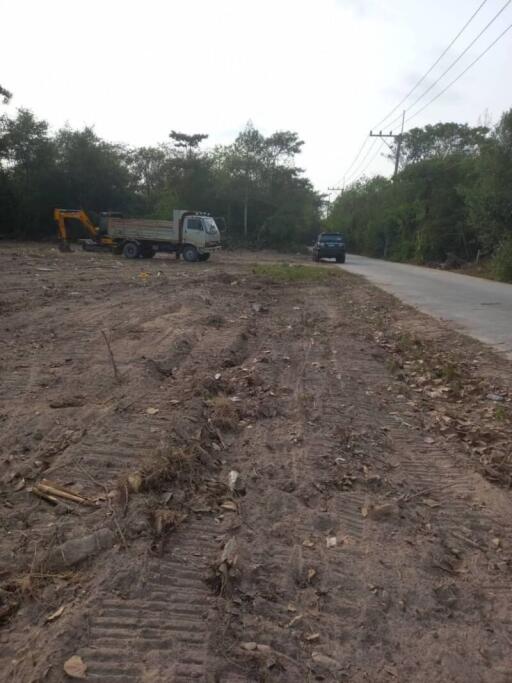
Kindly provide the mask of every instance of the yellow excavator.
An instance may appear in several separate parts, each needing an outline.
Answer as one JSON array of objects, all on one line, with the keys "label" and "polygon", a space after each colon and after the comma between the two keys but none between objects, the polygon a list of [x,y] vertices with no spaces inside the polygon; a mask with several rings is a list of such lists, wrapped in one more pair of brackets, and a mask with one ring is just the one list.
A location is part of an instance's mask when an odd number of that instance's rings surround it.
[{"label": "yellow excavator", "polygon": [[76,209],[62,209],[58,208],[54,210],[54,217],[58,226],[59,250],[63,252],[67,252],[71,251],[69,240],[68,231],[66,223],[66,219],[73,219],[80,222],[90,238],[81,240],[83,248],[88,251],[106,250],[110,250],[114,244],[113,240],[102,232],[101,228],[94,226],[85,211]]}]

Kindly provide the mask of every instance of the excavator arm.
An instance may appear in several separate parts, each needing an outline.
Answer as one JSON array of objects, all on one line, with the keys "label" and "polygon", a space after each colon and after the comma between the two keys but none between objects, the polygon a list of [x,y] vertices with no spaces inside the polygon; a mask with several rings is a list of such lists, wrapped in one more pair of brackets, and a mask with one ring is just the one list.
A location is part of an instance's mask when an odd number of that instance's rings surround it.
[{"label": "excavator arm", "polygon": [[55,209],[54,212],[54,217],[58,226],[58,236],[64,243],[68,243],[68,237],[66,223],[66,219],[76,219],[81,223],[91,238],[91,239],[96,240],[98,239],[98,231],[93,225],[86,213],[82,210],[77,210]]}]

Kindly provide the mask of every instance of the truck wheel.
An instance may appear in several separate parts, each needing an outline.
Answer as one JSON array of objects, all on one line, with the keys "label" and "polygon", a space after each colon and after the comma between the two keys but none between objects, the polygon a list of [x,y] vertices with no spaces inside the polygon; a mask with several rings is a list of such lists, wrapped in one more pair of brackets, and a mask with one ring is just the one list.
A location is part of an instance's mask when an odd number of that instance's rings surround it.
[{"label": "truck wheel", "polygon": [[344,253],[343,255],[336,257],[336,262],[339,263],[345,263],[346,258]]},{"label": "truck wheel", "polygon": [[133,242],[127,242],[124,246],[122,252],[125,257],[131,259],[137,258],[140,252],[139,245]]},{"label": "truck wheel", "polygon": [[141,251],[141,257],[145,259],[148,258],[153,258],[155,255],[155,251],[152,249],[145,249]]},{"label": "truck wheel", "polygon": [[196,262],[199,257],[197,250],[194,246],[190,245],[186,245],[181,252],[183,257],[186,262]]},{"label": "truck wheel", "polygon": [[207,261],[210,257],[210,253],[200,254],[199,259],[202,263],[203,262]]}]

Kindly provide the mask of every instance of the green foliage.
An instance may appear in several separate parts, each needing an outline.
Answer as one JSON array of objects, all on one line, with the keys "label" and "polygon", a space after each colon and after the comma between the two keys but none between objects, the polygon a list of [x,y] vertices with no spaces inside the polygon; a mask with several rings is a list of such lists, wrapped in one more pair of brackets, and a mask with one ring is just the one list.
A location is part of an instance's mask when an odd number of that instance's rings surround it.
[{"label": "green foliage", "polygon": [[117,206],[129,207],[131,198],[130,187],[130,174],[127,162],[127,152],[123,147],[108,143],[99,138],[92,129],[87,127],[80,131],[75,131],[67,128],[58,132],[54,141],[56,152],[56,162],[59,174],[60,188],[72,207],[88,208],[95,211],[108,210],[115,210]]},{"label": "green foliage", "polygon": [[0,200],[3,210],[0,215],[0,231],[4,235],[38,238],[55,234],[52,212],[55,207],[84,208],[94,218],[100,211],[115,210],[130,215],[169,219],[176,207],[210,212],[218,218],[230,241],[258,247],[271,246],[281,248],[310,241],[319,229],[321,200],[294,161],[304,144],[293,131],[277,131],[266,138],[249,123],[239,134],[233,143],[205,151],[200,146],[209,136],[171,131],[169,141],[156,146],[131,148],[110,143],[100,138],[93,129],[74,130],[67,127],[52,135],[46,122],[37,119],[28,110],[19,110],[15,116],[0,116]]},{"label": "green foliage", "polygon": [[[454,155],[467,157],[477,156],[486,143],[489,129],[483,126],[471,127],[466,124],[460,124],[452,122],[446,122],[413,129],[404,134],[401,149],[401,168],[417,162],[433,159],[441,160]],[[391,160],[395,159],[395,148],[392,144]]]},{"label": "green foliage", "polygon": [[378,176],[358,181],[342,193],[334,203],[325,222],[328,230],[344,232],[350,249],[359,253],[402,261],[438,262],[453,258],[469,261],[474,260],[478,254],[493,257],[496,276],[511,281],[512,199],[512,110],[504,115],[493,131],[480,126],[474,128],[456,123],[445,123],[413,129],[404,135],[402,165],[396,179],[391,181]]},{"label": "green foliage", "polygon": [[325,267],[297,265],[285,264],[287,263],[277,264],[273,263],[271,264],[256,264],[252,270],[255,275],[262,276],[280,282],[298,283],[301,282],[324,282],[342,276],[342,270]]},{"label": "green foliage", "polygon": [[169,136],[174,142],[175,146],[179,148],[184,148],[190,153],[199,147],[200,143],[209,137],[207,134],[194,134],[190,135],[172,130]]},{"label": "green foliage", "polygon": [[508,237],[497,249],[493,261],[493,269],[496,279],[507,282],[512,282],[512,237]]}]

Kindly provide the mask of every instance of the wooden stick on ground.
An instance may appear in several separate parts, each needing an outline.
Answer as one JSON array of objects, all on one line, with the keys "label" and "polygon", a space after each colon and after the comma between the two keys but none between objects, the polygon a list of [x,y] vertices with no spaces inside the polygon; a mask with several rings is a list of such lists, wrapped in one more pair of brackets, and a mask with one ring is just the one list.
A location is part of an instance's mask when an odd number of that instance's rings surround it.
[{"label": "wooden stick on ground", "polygon": [[58,499],[63,498],[67,500],[85,505],[93,506],[96,504],[92,500],[59,485],[47,479],[43,479],[33,487],[33,492],[37,495],[43,494],[46,497],[53,502],[59,502]]},{"label": "wooden stick on ground", "polygon": [[67,488],[63,487],[52,481],[44,479],[36,486],[41,490],[52,495],[83,504],[90,505],[94,505],[94,502],[90,499]]},{"label": "wooden stick on ground", "polygon": [[114,357],[108,338],[104,330],[101,331],[101,332],[105,341],[111,362],[113,368],[114,376],[117,382],[119,382],[120,378],[117,366]]}]

